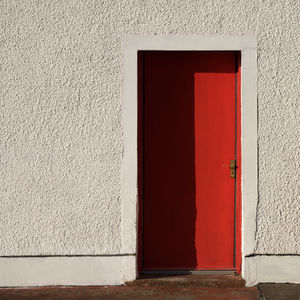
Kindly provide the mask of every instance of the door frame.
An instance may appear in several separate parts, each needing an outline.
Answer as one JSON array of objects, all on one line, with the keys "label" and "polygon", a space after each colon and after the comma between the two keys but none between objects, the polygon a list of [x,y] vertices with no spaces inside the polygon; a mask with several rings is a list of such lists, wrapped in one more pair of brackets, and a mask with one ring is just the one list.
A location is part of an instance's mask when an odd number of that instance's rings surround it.
[{"label": "door frame", "polygon": [[244,266],[245,257],[254,253],[255,244],[257,193],[257,86],[256,79],[257,75],[256,56],[257,43],[255,36],[134,36],[130,35],[124,37],[122,41],[123,65],[122,116],[123,143],[122,156],[121,185],[121,232],[122,254],[136,255],[134,265],[123,265],[125,269],[134,269],[137,277],[138,269],[137,253],[138,249],[138,201],[138,118],[138,51],[153,50],[170,51],[239,51],[241,55],[241,108],[240,112],[241,126],[241,181],[240,186],[241,192],[241,265],[242,277],[246,277],[247,270]]}]

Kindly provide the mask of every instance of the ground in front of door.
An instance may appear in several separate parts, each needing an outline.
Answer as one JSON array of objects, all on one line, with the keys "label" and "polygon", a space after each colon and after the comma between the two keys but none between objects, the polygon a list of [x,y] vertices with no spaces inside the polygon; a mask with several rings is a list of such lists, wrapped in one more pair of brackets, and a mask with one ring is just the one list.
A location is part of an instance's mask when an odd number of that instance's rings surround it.
[{"label": "ground in front of door", "polygon": [[45,300],[50,299],[68,299],[72,300],[95,299],[117,299],[123,300],[148,299],[180,300],[197,299],[203,300],[224,299],[233,300],[237,299],[282,300],[300,300],[300,284],[262,284],[252,287],[245,287],[242,279],[238,276],[229,275],[223,276],[209,275],[186,275],[188,276],[149,277],[137,280],[129,283],[125,286],[73,287],[52,287],[30,288],[0,288],[0,299],[13,300],[41,299]]}]

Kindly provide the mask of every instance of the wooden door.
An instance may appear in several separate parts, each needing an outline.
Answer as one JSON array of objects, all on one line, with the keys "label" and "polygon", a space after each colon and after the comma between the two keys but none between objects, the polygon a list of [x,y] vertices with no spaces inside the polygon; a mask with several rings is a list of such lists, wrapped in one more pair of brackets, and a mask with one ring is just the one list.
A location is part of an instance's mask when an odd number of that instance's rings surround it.
[{"label": "wooden door", "polygon": [[139,54],[139,146],[140,238],[140,256],[143,271],[160,270],[236,270],[237,229],[235,193],[236,189],[236,179],[231,177],[230,161],[237,159],[237,91],[237,52],[146,51]]}]

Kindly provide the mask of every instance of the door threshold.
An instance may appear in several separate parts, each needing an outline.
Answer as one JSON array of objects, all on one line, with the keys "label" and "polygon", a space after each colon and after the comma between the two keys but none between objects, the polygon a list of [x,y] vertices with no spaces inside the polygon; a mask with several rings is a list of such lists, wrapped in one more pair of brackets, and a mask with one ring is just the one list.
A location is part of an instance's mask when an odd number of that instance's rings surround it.
[{"label": "door threshold", "polygon": [[166,273],[162,274],[162,272],[153,274],[140,274],[137,279],[130,282],[126,282],[125,285],[129,286],[152,287],[156,286],[159,287],[181,287],[216,288],[241,288],[245,286],[245,282],[242,277],[237,274],[233,274],[232,270],[230,274],[229,271],[225,270],[226,274],[220,270],[209,270],[205,272],[201,270],[196,273],[192,273],[196,270],[190,270],[191,273],[187,273],[189,271],[174,273],[177,271],[173,270],[173,273]]},{"label": "door threshold", "polygon": [[210,275],[208,274],[223,275],[229,275],[236,274],[236,270],[143,270],[141,274],[142,275],[180,275],[199,274],[203,274]]}]

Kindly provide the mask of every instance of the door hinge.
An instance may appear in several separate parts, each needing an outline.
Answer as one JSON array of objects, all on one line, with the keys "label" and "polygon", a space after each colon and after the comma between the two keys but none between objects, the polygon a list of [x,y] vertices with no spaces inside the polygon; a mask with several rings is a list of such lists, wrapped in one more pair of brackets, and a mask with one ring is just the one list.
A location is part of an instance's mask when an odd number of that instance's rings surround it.
[{"label": "door hinge", "polygon": [[230,170],[231,178],[236,178],[236,168],[237,168],[236,164],[236,160],[231,160],[230,163]]},{"label": "door hinge", "polygon": [[222,165],[222,167],[229,167],[230,169],[230,174],[231,178],[236,178],[236,171],[237,167],[236,164],[236,160],[230,160],[230,164],[229,166],[227,165]]}]

